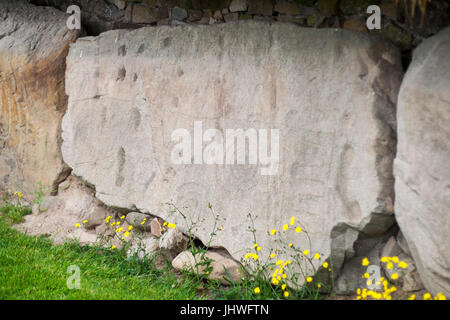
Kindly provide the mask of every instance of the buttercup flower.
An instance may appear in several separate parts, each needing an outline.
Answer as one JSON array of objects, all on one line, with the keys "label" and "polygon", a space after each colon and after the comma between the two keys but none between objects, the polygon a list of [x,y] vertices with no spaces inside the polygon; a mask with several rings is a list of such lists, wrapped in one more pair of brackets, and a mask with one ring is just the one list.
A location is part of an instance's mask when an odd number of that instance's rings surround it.
[{"label": "buttercup flower", "polygon": [[270,232],[271,235],[273,235],[278,231],[276,229],[272,229]]},{"label": "buttercup flower", "polygon": [[254,288],[254,292],[255,294],[259,294],[260,293],[260,289],[261,288],[258,287]]},{"label": "buttercup flower", "polygon": [[290,225],[293,225],[295,222],[295,217],[292,216],[290,220]]},{"label": "buttercup flower", "polygon": [[283,230],[285,231],[290,227],[286,224],[283,225]]},{"label": "buttercup flower", "polygon": [[362,261],[362,265],[364,266],[368,266],[369,265],[369,261],[368,258],[364,258]]},{"label": "buttercup flower", "polygon": [[295,231],[298,233],[299,233],[303,230],[299,227],[296,227]]}]

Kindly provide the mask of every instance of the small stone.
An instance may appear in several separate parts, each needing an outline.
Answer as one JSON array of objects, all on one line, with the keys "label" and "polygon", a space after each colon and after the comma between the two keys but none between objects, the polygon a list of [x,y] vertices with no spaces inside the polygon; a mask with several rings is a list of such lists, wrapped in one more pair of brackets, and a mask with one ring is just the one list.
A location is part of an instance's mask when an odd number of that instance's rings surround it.
[{"label": "small stone", "polygon": [[221,13],[224,15],[229,13],[229,12],[228,8],[225,8],[221,10]]},{"label": "small stone", "polygon": [[271,16],[273,12],[273,5],[271,0],[248,0],[248,13],[251,14],[257,14],[262,15]]},{"label": "small stone", "polygon": [[158,251],[159,249],[159,241],[152,237],[148,237],[150,238],[139,239],[135,240],[131,246],[127,253],[128,258],[129,257],[135,254],[140,258],[138,259],[143,259],[145,256],[150,257],[154,256]]},{"label": "small stone", "polygon": [[205,10],[203,10],[203,17],[205,17],[209,18],[213,16],[213,14],[211,10],[207,9]]},{"label": "small stone", "polygon": [[107,218],[107,213],[106,209],[99,207],[93,207],[90,211],[86,217],[87,222],[84,225],[86,229],[93,229],[98,226],[102,224],[106,224],[105,222],[106,216]]},{"label": "small stone", "polygon": [[349,19],[344,22],[343,27],[345,29],[360,32],[367,32],[366,25],[364,20],[358,17],[354,17]]},{"label": "small stone", "polygon": [[159,241],[159,247],[164,253],[167,259],[171,261],[179,254],[187,249],[189,241],[189,238],[183,234],[177,229],[170,229],[165,233],[163,235]]},{"label": "small stone", "polygon": [[157,22],[157,26],[170,25],[169,19],[167,18],[168,19],[164,19],[160,20]]},{"label": "small stone", "polygon": [[[223,285],[227,285],[231,284],[225,279],[230,275],[233,282],[240,282],[243,277],[243,271],[238,263],[231,258],[217,252],[209,251],[205,255],[205,259],[212,260],[210,266],[212,267],[212,271],[208,274],[207,278],[214,280],[220,280]],[[175,270],[193,272],[197,269],[195,264],[197,263],[198,269],[200,273],[204,272],[206,266],[198,264],[202,262],[199,255],[196,260],[190,251],[183,251],[172,261],[172,265]]]},{"label": "small stone", "polygon": [[160,223],[157,218],[153,219],[152,219],[150,223],[150,227],[152,235],[156,237],[160,237],[162,234],[162,227]]},{"label": "small stone", "polygon": [[275,5],[274,10],[274,11],[279,13],[282,14],[293,15],[297,15],[301,14],[301,11],[299,6],[297,3],[285,0],[278,0]]},{"label": "small stone", "polygon": [[135,5],[133,6],[132,17],[132,22],[135,23],[153,23],[157,21],[156,9],[150,8],[144,5]]},{"label": "small stone", "polygon": [[189,10],[188,11],[188,19],[186,19],[190,22],[199,21],[202,17],[202,11],[200,10],[191,9]]},{"label": "small stone", "polygon": [[168,8],[164,6],[156,9],[158,20],[162,19],[166,19],[169,18],[169,10]]},{"label": "small stone", "polygon": [[203,24],[205,25],[209,24],[209,22],[210,18],[208,17],[202,17],[198,22],[199,24]]},{"label": "small stone", "polygon": [[218,10],[214,12],[213,17],[214,19],[218,20],[222,20],[223,18],[222,12]]},{"label": "small stone", "polygon": [[126,219],[127,223],[140,230],[149,231],[151,230],[150,221],[151,223],[151,217],[148,215],[143,213],[137,212],[131,212],[127,214]]},{"label": "small stone", "polygon": [[386,243],[383,248],[381,254],[382,257],[388,257],[397,256],[401,254],[402,252],[402,250],[398,244],[394,236],[391,236]]},{"label": "small stone", "polygon": [[125,9],[126,5],[126,2],[122,0],[115,0],[115,4],[119,10],[121,10]]},{"label": "small stone", "polygon": [[209,23],[210,25],[216,23],[216,20],[212,17],[209,18]]},{"label": "small stone", "polygon": [[224,16],[225,22],[236,21],[239,19],[239,13],[235,12],[236,13],[231,13],[227,14]]},{"label": "small stone", "polygon": [[247,10],[248,6],[247,5],[247,0],[232,0],[232,1],[229,8],[230,12],[248,11]]},{"label": "small stone", "polygon": [[187,12],[185,9],[177,7],[174,7],[171,12],[172,13],[171,17],[172,19],[181,21],[187,18],[188,16]]}]

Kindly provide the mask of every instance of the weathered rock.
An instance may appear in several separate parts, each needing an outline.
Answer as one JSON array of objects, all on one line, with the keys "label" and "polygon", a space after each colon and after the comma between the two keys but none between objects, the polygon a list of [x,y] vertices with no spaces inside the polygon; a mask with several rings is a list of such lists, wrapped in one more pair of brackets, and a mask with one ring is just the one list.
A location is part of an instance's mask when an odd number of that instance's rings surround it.
[{"label": "weathered rock", "polygon": [[243,275],[243,271],[239,264],[231,258],[214,251],[208,251],[204,256],[204,260],[202,260],[200,254],[196,255],[196,260],[190,251],[183,251],[172,261],[172,265],[175,270],[182,271],[194,272],[204,273],[207,266],[198,264],[211,259],[210,266],[213,270],[206,277],[212,280],[220,280],[222,284],[228,285],[231,283],[227,280],[231,275],[231,280],[234,282],[241,282]]},{"label": "weathered rock", "polygon": [[67,98],[64,91],[65,59],[71,42],[77,38],[78,32],[69,30],[66,25],[67,16],[63,12],[47,7],[37,7],[29,4],[25,1],[0,1],[0,188],[19,188],[24,191],[26,197],[33,192],[39,183],[52,191],[57,191],[57,185],[69,172],[61,157],[59,146],[60,121],[67,107]]},{"label": "weathered rock", "polygon": [[188,16],[187,12],[185,9],[177,7],[174,7],[171,11],[171,18],[175,20],[179,20],[181,21],[187,18]]},{"label": "weathered rock", "polygon": [[159,248],[165,252],[165,256],[171,261],[179,254],[187,249],[189,241],[189,238],[183,234],[177,229],[170,229],[162,235],[159,241]]},{"label": "weathered rock", "polygon": [[131,212],[127,214],[126,219],[127,222],[134,227],[140,230],[146,231],[150,231],[151,230],[151,226],[150,224],[152,220],[151,216],[143,213],[137,212]]},{"label": "weathered rock", "polygon": [[247,0],[232,0],[229,8],[230,12],[234,12],[245,11],[247,10]]},{"label": "weathered rock", "polygon": [[[16,226],[17,229],[32,235],[49,234],[51,239],[58,244],[62,243],[70,239],[79,239],[82,244],[94,243],[97,239],[98,230],[86,230],[85,226],[92,229],[101,225],[100,217],[106,217],[109,213],[94,196],[93,192],[75,177],[70,176],[68,179],[71,187],[55,196],[48,196],[44,198],[40,205],[40,213],[36,215],[27,215],[24,222]],[[89,222],[83,223],[86,219]],[[77,223],[81,226],[76,227]]]},{"label": "weathered rock", "polygon": [[149,237],[140,240],[136,240],[131,246],[127,253],[128,256],[132,256],[133,254],[137,254],[137,256],[141,259],[142,259],[146,256],[150,258],[152,257],[158,252],[159,248],[159,240],[153,237]]},{"label": "weathered rock", "polygon": [[150,223],[150,227],[152,235],[156,237],[160,237],[162,234],[162,228],[161,224],[158,220],[157,218],[153,218]]},{"label": "weathered rock", "polygon": [[157,21],[157,10],[153,8],[151,8],[145,5],[135,5],[133,6],[132,17],[132,22],[135,23],[153,23]]},{"label": "weathered rock", "polygon": [[434,295],[441,291],[446,297],[450,295],[450,228],[450,184],[450,61],[447,56],[450,51],[450,28],[446,28],[438,34],[424,41],[414,52],[413,58],[402,84],[398,100],[397,116],[398,126],[398,145],[394,168],[396,197],[395,208],[396,218],[408,245],[424,285]]},{"label": "weathered rock", "polygon": [[225,22],[236,21],[239,19],[239,14],[235,12],[236,13],[231,13],[224,15]]},{"label": "weathered rock", "polygon": [[108,213],[104,208],[98,207],[92,207],[90,211],[88,213],[86,218],[87,222],[85,224],[85,228],[88,229],[93,229],[102,224],[105,224],[105,220],[108,214]]},{"label": "weathered rock", "polygon": [[[354,243],[362,233],[367,239],[382,236],[394,223],[392,161],[395,149],[395,105],[402,72],[399,52],[393,46],[362,34],[342,30],[302,28],[292,24],[271,24],[252,21],[240,21],[214,26],[193,26],[143,28],[136,30],[114,30],[97,37],[84,38],[72,45],[69,53],[66,85],[70,106],[63,120],[63,156],[75,174],[95,186],[96,196],[108,206],[150,212],[176,224],[182,233],[188,226],[178,212],[172,213],[171,202],[194,221],[202,221],[191,232],[204,243],[208,242],[215,221],[206,204],[211,203],[224,229],[215,236],[210,245],[225,247],[237,261],[253,243],[247,216],[249,212],[258,215],[255,224],[257,238],[265,254],[273,244],[266,232],[273,227],[278,229],[293,216],[310,233],[312,248],[305,236],[289,232],[287,238],[298,247],[320,252],[340,270],[345,258],[352,258]],[[174,148],[179,141],[171,141],[174,130],[192,133],[195,121],[202,121],[202,128],[231,129],[268,129],[268,135],[277,133],[269,129],[279,129],[279,161],[274,159],[270,168],[268,163],[232,165],[208,164],[176,164],[180,153]],[[125,46],[127,55],[118,55],[118,49]],[[278,154],[275,141],[271,153]]]}]

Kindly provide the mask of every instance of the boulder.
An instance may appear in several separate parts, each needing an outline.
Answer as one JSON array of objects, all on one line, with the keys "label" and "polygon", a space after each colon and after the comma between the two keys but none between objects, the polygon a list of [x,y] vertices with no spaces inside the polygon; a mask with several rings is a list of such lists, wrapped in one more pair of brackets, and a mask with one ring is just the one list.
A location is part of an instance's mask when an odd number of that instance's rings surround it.
[{"label": "boulder", "polygon": [[16,188],[24,191],[26,198],[40,183],[50,191],[56,193],[58,183],[69,174],[68,168],[62,160],[60,149],[60,124],[67,105],[67,97],[64,90],[65,60],[70,44],[78,37],[78,30],[68,30],[66,23],[68,17],[65,13],[49,7],[34,6],[23,0],[0,2],[0,188]]},{"label": "boulder", "polygon": [[[400,53],[391,45],[368,35],[342,30],[305,28],[289,24],[275,24],[247,20],[212,26],[190,25],[150,27],[133,30],[113,30],[96,37],[82,38],[72,45],[67,60],[66,87],[70,102],[62,124],[62,155],[74,173],[95,187],[96,197],[109,206],[151,213],[175,224],[183,232],[192,227],[192,235],[207,244],[216,222],[224,229],[214,235],[210,246],[225,248],[238,261],[253,244],[248,213],[259,216],[255,220],[256,238],[262,249],[261,254],[266,254],[275,245],[267,230],[279,229],[294,216],[297,223],[287,231],[287,239],[300,248],[322,253],[323,259],[331,259],[337,270],[354,255],[353,246],[356,240],[373,242],[362,248],[373,249],[373,243],[394,225],[392,164],[395,153],[395,106],[402,73]],[[293,229],[298,225],[309,232],[311,245],[304,233],[297,234]],[[246,135],[251,148],[241,147]],[[173,204],[180,210],[174,212]]]},{"label": "boulder", "polygon": [[416,265],[424,286],[434,295],[441,291],[446,297],[450,295],[450,205],[450,89],[450,28],[446,28],[436,35],[424,41],[414,51],[412,61],[402,83],[399,95],[397,113],[398,129],[398,145],[394,168],[396,201],[395,206],[395,215]]}]

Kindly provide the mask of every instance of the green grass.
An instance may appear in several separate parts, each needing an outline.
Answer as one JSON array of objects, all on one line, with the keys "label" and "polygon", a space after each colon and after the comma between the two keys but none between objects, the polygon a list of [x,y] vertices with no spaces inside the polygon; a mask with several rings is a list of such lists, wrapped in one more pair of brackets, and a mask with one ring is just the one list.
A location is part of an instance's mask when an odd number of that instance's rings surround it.
[{"label": "green grass", "polygon": [[[0,299],[156,299],[201,299],[206,297],[203,293],[199,293],[196,280],[184,275],[180,277],[177,273],[167,270],[162,272],[154,269],[150,260],[126,259],[120,252],[102,249],[97,247],[82,247],[75,243],[60,245],[52,245],[48,239],[24,235],[12,229],[4,217],[0,216]],[[71,273],[67,273],[67,268],[72,265],[80,267],[80,289],[68,289],[66,282]]]}]

